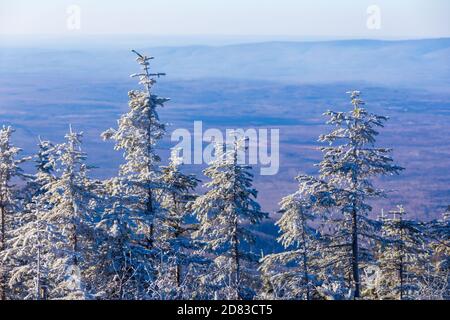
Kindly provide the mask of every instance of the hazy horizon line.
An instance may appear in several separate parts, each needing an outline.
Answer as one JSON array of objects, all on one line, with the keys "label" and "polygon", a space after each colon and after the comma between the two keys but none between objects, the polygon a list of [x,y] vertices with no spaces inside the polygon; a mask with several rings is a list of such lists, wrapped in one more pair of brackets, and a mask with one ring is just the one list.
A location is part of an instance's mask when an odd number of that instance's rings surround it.
[{"label": "hazy horizon line", "polygon": [[[209,35],[205,34],[189,35],[172,35],[133,33],[125,34],[49,34],[0,34],[0,47],[40,47],[60,45],[69,46],[79,46],[84,44],[96,46],[109,45],[124,46],[136,41],[149,39],[154,40],[153,47],[209,46],[216,46],[239,45],[276,42],[293,42],[302,43],[345,41],[384,41],[388,42],[403,41],[412,41],[443,40],[450,39],[450,36],[422,37],[367,37],[333,36],[308,36],[276,35],[238,35],[226,34]],[[93,39],[96,43],[88,43]],[[111,43],[114,39],[115,43]]]}]

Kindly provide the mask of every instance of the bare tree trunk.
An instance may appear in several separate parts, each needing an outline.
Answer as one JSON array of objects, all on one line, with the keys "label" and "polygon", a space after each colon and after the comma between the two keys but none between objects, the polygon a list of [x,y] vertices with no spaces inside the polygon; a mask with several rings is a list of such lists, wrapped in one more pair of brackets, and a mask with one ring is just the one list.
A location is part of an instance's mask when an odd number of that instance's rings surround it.
[{"label": "bare tree trunk", "polygon": [[302,225],[302,237],[303,251],[304,249],[303,256],[303,274],[304,282],[306,286],[306,300],[310,300],[310,288],[309,284],[308,265],[308,250],[306,238],[305,233],[306,223],[304,214],[303,209],[301,209]]},{"label": "bare tree trunk", "polygon": [[240,298],[239,281],[240,283],[240,263],[238,247],[237,230],[237,226],[238,222],[236,217],[235,224],[235,231],[233,235],[233,250],[235,269],[235,280],[234,278],[235,284],[234,282],[235,290],[235,300],[239,300]]},{"label": "bare tree trunk", "polygon": [[[233,236],[234,254],[236,273],[235,281],[236,281],[235,285],[236,293],[236,300],[240,300],[240,292],[239,288],[240,278],[240,266],[239,251],[238,244],[239,246],[238,237],[238,216],[235,210],[234,232]],[[238,154],[237,143],[235,140],[234,149],[233,161],[234,165],[234,185],[236,182],[236,177],[237,173],[236,170],[238,163]],[[234,194],[233,197],[233,203],[236,204],[236,194]],[[236,186],[233,191],[234,193],[236,189]]]},{"label": "bare tree trunk", "polygon": [[352,270],[354,286],[354,297],[355,299],[360,297],[360,284],[359,263],[359,257],[358,234],[358,226],[357,213],[355,209],[353,209],[352,216]]},{"label": "bare tree trunk", "polygon": [[309,281],[308,270],[307,263],[308,265],[307,256],[306,250],[303,255],[303,276],[306,287],[306,300],[310,300],[310,290]]},{"label": "bare tree trunk", "polygon": [[399,268],[400,288],[400,300],[403,300],[404,296],[403,297],[404,283],[404,263],[403,259],[404,249],[404,243],[403,226],[403,222],[401,214],[400,216],[400,263]]},{"label": "bare tree trunk", "polygon": [[[0,247],[0,251],[4,251],[6,248],[6,234],[5,236],[6,228],[6,220],[5,222],[6,214],[6,210],[3,204],[0,207],[1,228]],[[2,300],[6,300],[6,272],[5,267],[3,261],[1,264],[0,292],[0,299]]]},{"label": "bare tree trunk", "polygon": [[152,221],[151,219],[149,234],[148,243],[149,241],[149,248],[152,249],[154,245],[154,223],[153,218],[154,213],[153,204],[153,195],[152,190],[150,187],[147,192],[147,205],[146,209],[149,216],[150,214]]},{"label": "bare tree trunk", "polygon": [[[78,238],[77,234],[78,232],[75,221],[77,214],[76,206],[72,205],[72,221],[71,232],[72,232],[71,236],[72,254],[73,254],[72,259],[73,266],[78,266],[78,256],[77,258],[78,250]],[[72,199],[74,198],[73,196]]]},{"label": "bare tree trunk", "polygon": [[38,222],[38,236],[37,243],[38,247],[37,260],[37,267],[36,274],[37,272],[36,279],[36,300],[41,300],[41,275],[40,277],[41,271],[41,252],[40,233],[40,227]]}]

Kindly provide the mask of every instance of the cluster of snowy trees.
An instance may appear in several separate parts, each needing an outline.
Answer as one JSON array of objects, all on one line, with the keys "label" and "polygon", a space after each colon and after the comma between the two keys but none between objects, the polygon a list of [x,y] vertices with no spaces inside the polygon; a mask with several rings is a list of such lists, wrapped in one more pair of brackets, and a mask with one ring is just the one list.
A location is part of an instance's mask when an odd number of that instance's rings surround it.
[{"label": "cluster of snowy trees", "polygon": [[[117,176],[107,180],[91,179],[86,153],[81,149],[83,134],[70,129],[63,143],[57,144],[40,139],[35,157],[21,158],[21,150],[11,143],[12,127],[3,127],[0,132],[0,299],[9,299],[350,299],[449,299],[449,256],[450,212],[438,220],[426,223],[409,220],[405,209],[400,206],[374,220],[370,200],[385,196],[384,191],[374,186],[374,179],[384,175],[395,175],[403,171],[390,156],[391,150],[375,146],[375,137],[387,118],[368,113],[358,91],[351,92],[352,111],[346,112],[327,112],[332,132],[321,136],[323,159],[318,165],[319,176],[298,176],[299,190],[281,200],[280,219],[276,223],[280,231],[278,240],[285,251],[264,256],[256,252],[254,226],[268,217],[257,202],[257,192],[252,185],[251,168],[237,160],[246,148],[246,140],[236,138],[232,145],[215,145],[215,159],[204,172],[208,180],[204,195],[195,194],[200,181],[194,176],[183,172],[178,150],[173,150],[169,163],[163,167],[157,150],[166,128],[159,118],[157,110],[169,100],[153,94],[152,87],[161,73],[150,73],[150,58],[135,52],[142,71],[136,75],[143,89],[129,92],[129,111],[119,119],[117,128],[107,130],[102,137],[115,143],[115,149],[123,154],[124,160]],[[35,161],[35,174],[26,174],[21,168],[24,161]]]}]

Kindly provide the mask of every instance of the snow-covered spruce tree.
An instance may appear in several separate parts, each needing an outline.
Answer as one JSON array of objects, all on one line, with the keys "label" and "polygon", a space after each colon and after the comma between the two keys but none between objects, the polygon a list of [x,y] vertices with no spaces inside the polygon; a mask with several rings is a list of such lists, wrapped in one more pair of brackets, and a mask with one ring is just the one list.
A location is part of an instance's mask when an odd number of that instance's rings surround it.
[{"label": "snow-covered spruce tree", "polygon": [[340,212],[334,217],[329,218],[335,220],[333,234],[333,256],[327,257],[336,261],[336,266],[348,280],[348,286],[352,289],[354,298],[361,298],[361,288],[360,271],[363,265],[370,257],[370,251],[367,245],[377,238],[373,221],[367,215],[372,209],[366,200],[383,197],[384,191],[373,186],[373,179],[380,176],[397,174],[404,169],[394,164],[390,155],[391,149],[374,147],[378,133],[376,129],[382,127],[387,118],[367,112],[363,107],[365,103],[360,98],[360,92],[353,90],[350,94],[353,108],[350,112],[337,112],[329,111],[325,114],[331,119],[326,123],[336,127],[332,132],[320,136],[319,141],[330,144],[326,147],[322,147],[323,159],[319,165],[321,178],[335,188],[334,197],[336,205]]},{"label": "snow-covered spruce tree", "polygon": [[53,164],[51,160],[51,153],[53,150],[53,145],[48,141],[40,139],[38,144],[39,150],[35,158],[37,172],[28,183],[23,193],[29,195],[27,202],[21,212],[16,215],[16,228],[11,231],[11,236],[7,243],[7,248],[5,254],[11,262],[9,285],[11,291],[16,299],[26,299],[45,300],[48,296],[47,287],[50,279],[48,278],[49,270],[49,263],[51,255],[52,242],[51,226],[47,225],[46,221],[42,219],[43,214],[49,209],[49,205],[44,199],[46,190],[45,186],[55,179],[53,172]]},{"label": "snow-covered spruce tree", "polygon": [[[430,231],[431,235],[430,239],[434,252],[438,259],[437,269],[442,271],[448,278],[450,271],[450,205],[442,216],[437,222],[433,223]],[[450,296],[450,291],[447,291],[447,295]],[[450,286],[450,283],[447,284]],[[450,290],[448,287],[447,290]]]},{"label": "snow-covered spruce tree", "polygon": [[258,256],[251,251],[251,246],[254,242],[255,238],[251,230],[251,225],[257,224],[269,215],[261,211],[260,205],[256,202],[257,192],[252,186],[252,177],[249,166],[239,164],[238,157],[239,151],[245,149],[245,139],[235,139],[234,143],[225,151],[223,146],[216,144],[216,158],[203,173],[212,180],[204,185],[209,190],[203,195],[198,197],[192,205],[193,211],[200,223],[199,229],[195,234],[205,242],[205,249],[214,255],[215,269],[209,274],[214,298],[231,299],[248,299],[255,295],[255,285],[257,277],[257,266]]},{"label": "snow-covered spruce tree", "polygon": [[197,264],[201,263],[204,259],[197,255],[198,246],[192,238],[192,234],[197,228],[196,224],[193,220],[192,214],[188,207],[189,202],[195,200],[195,196],[193,193],[199,182],[194,175],[187,175],[181,172],[180,167],[183,159],[178,156],[178,150],[172,150],[169,166],[162,167],[162,173],[161,180],[165,187],[162,191],[161,198],[162,207],[166,210],[166,218],[161,222],[165,225],[163,229],[166,232],[160,236],[165,244],[161,252],[163,261],[165,265],[163,271],[158,278],[161,283],[157,286],[163,289],[162,298],[168,298],[172,299],[185,298],[185,299],[194,298],[192,294],[195,290],[192,286],[196,280],[194,277]]},{"label": "snow-covered spruce tree", "polygon": [[[156,268],[151,272],[155,278],[158,273],[156,269],[158,256],[160,249],[159,227],[165,227],[161,222],[165,217],[165,210],[161,207],[159,195],[162,188],[161,173],[159,166],[161,160],[156,150],[158,143],[163,137],[165,133],[165,125],[160,121],[157,109],[170,99],[158,97],[152,93],[152,87],[156,82],[155,78],[166,74],[160,73],[150,73],[150,61],[154,58],[141,55],[133,50],[137,55],[137,61],[143,69],[141,73],[132,75],[132,77],[139,77],[140,83],[145,88],[141,91],[135,90],[129,92],[129,104],[130,110],[119,119],[117,129],[110,129],[103,133],[102,138],[115,141],[115,150],[123,150],[125,162],[120,168],[119,176],[127,186],[126,191],[138,200],[129,204],[129,210],[140,217],[136,220],[138,224],[136,230],[145,236],[145,240],[139,244],[152,252],[154,262],[150,263]],[[157,288],[149,288],[148,290],[154,292]],[[149,293],[148,298],[154,293]]]},{"label": "snow-covered spruce tree", "polygon": [[408,300],[413,299],[419,289],[418,284],[421,276],[425,271],[430,258],[430,254],[427,247],[427,240],[425,236],[423,225],[419,223],[406,218],[406,212],[402,206],[398,206],[396,210],[390,211],[387,216],[382,215],[382,237],[383,241],[377,245],[376,257],[380,272],[373,288],[368,288],[369,291],[374,291],[376,299],[389,299]]},{"label": "snow-covered spruce tree", "polygon": [[317,296],[316,288],[321,285],[320,281],[321,269],[321,250],[323,246],[323,239],[319,231],[315,229],[314,225],[317,221],[323,208],[333,204],[333,200],[327,184],[308,176],[298,176],[299,187],[296,192],[282,199],[280,204],[282,216],[276,223],[280,230],[281,235],[278,240],[286,250],[284,252],[268,255],[263,258],[261,268],[265,283],[269,285],[270,294],[264,293],[262,297],[278,299],[293,299],[310,300]]},{"label": "snow-covered spruce tree", "polygon": [[14,131],[11,127],[3,126],[0,132],[0,257],[0,299],[5,301],[8,297],[7,291],[8,273],[8,260],[5,254],[5,250],[7,250],[7,244],[9,231],[12,229],[13,215],[17,210],[17,205],[15,197],[14,179],[25,177],[20,166],[28,158],[18,158],[21,149],[12,145],[11,141],[11,137]]},{"label": "snow-covered spruce tree", "polygon": [[50,276],[53,280],[53,285],[49,290],[49,299],[87,299],[91,294],[89,286],[84,280],[86,271],[90,266],[89,254],[94,253],[92,234],[92,216],[95,209],[92,191],[94,187],[88,176],[89,167],[85,163],[86,155],[81,149],[82,133],[75,133],[70,127],[70,131],[66,136],[66,142],[55,146],[55,167],[58,173],[57,178],[49,181],[44,187],[45,191],[42,202],[48,204],[49,208],[42,216],[48,227],[52,226],[52,252],[53,256],[48,265]]},{"label": "snow-covered spruce tree", "polygon": [[97,264],[97,275],[94,280],[100,297],[107,299],[124,300],[141,299],[147,295],[147,291],[154,276],[154,268],[151,257],[151,251],[142,243],[146,243],[147,235],[141,227],[146,218],[141,211],[133,210],[135,204],[141,200],[132,193],[133,185],[128,184],[126,179],[116,177],[105,181],[99,193],[101,201],[102,212],[99,221],[96,225],[96,237],[98,244],[99,258]]},{"label": "snow-covered spruce tree", "polygon": [[434,300],[450,300],[450,205],[440,219],[430,222],[427,227],[428,245],[432,251],[432,261],[427,265],[427,269],[420,278],[419,287],[420,287],[416,296],[415,299]]},{"label": "snow-covered spruce tree", "polygon": [[150,73],[150,61],[153,57],[144,56],[133,50],[137,57],[137,61],[142,69],[141,73],[132,75],[132,77],[139,77],[143,90],[133,90],[128,93],[130,110],[119,119],[117,129],[110,129],[103,133],[102,138],[115,141],[115,150],[122,150],[126,162],[120,167],[119,178],[126,187],[124,191],[128,193],[124,199],[134,197],[136,201],[124,203],[119,207],[125,207],[137,217],[135,231],[144,238],[135,246],[141,246],[141,252],[147,251],[149,255],[148,262],[144,268],[150,276],[146,284],[146,293],[141,293],[139,298],[147,298],[158,297],[159,288],[154,287],[153,280],[157,278],[161,251],[164,245],[159,235],[163,232],[159,229],[166,227],[162,222],[165,218],[165,211],[161,206],[160,193],[164,186],[161,180],[161,171],[159,167],[161,160],[157,152],[158,143],[163,137],[165,133],[165,125],[159,121],[158,108],[162,107],[169,99],[159,97],[152,93],[152,87],[156,82],[155,78],[166,75],[162,73]]}]

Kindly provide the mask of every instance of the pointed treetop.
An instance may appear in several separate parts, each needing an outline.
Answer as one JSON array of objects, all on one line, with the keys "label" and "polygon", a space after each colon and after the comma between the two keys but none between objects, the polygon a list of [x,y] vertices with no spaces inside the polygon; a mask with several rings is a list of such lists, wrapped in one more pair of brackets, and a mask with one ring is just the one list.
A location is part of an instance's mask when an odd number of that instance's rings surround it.
[{"label": "pointed treetop", "polygon": [[445,221],[450,221],[450,205],[449,205],[443,215],[444,222]]},{"label": "pointed treetop", "polygon": [[172,148],[171,151],[170,161],[173,166],[178,167],[183,164],[183,157],[180,157],[180,152],[181,148]]},{"label": "pointed treetop", "polygon": [[83,134],[83,132],[74,132],[72,125],[73,124],[69,124],[69,133],[66,134],[65,137],[67,140],[75,142],[80,143],[80,139],[82,138]]},{"label": "pointed treetop", "polygon": [[351,99],[351,103],[354,107],[355,110],[357,110],[361,108],[359,107],[365,105],[365,101],[360,98],[362,92],[354,90],[352,91],[347,92],[347,94],[349,94]]},{"label": "pointed treetop", "polygon": [[406,215],[406,212],[403,206],[404,205],[398,205],[396,210],[389,211],[389,215],[390,214],[393,216],[393,220],[402,220],[404,215]]},{"label": "pointed treetop", "polygon": [[132,50],[133,54],[134,53],[138,56],[136,60],[142,67],[143,73],[133,74],[132,73],[131,77],[139,77],[140,81],[140,84],[143,84],[149,92],[152,85],[156,83],[156,80],[153,79],[153,77],[157,77],[158,78],[167,74],[163,73],[151,73],[150,70],[150,65],[149,61],[154,59],[154,57],[150,56],[143,55],[136,51],[137,50]]},{"label": "pointed treetop", "polygon": [[15,132],[15,131],[11,126],[7,126],[3,125],[2,129],[0,130],[1,134],[5,136],[5,137],[9,137],[11,134]]}]

